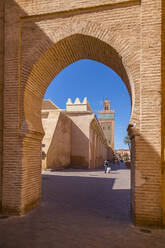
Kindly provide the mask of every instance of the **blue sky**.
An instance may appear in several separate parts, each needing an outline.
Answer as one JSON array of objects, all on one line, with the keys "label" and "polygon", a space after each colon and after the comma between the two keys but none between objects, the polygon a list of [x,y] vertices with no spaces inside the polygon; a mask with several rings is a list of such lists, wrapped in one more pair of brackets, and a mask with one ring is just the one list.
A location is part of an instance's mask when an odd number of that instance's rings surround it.
[{"label": "blue sky", "polygon": [[111,100],[111,109],[115,111],[115,149],[128,148],[123,142],[124,137],[128,134],[126,130],[129,122],[131,110],[131,106],[130,97],[128,93],[127,89],[125,85],[119,76],[112,70],[108,67],[98,62],[91,60],[80,60],[68,66],[57,75],[48,87],[44,97],[44,99],[51,99],[59,108],[65,109],[67,99],[70,97],[74,103],[76,97],[80,97],[81,102],[86,96],[94,113],[98,116],[98,110],[102,110],[103,104],[102,106],[103,101],[106,97]]}]

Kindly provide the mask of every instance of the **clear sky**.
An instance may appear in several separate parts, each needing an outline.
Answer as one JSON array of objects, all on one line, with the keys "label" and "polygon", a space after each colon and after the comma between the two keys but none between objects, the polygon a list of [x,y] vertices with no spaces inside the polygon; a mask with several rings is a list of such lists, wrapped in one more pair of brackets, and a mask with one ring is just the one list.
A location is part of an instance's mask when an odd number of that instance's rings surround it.
[{"label": "clear sky", "polygon": [[44,99],[49,99],[53,101],[59,108],[66,109],[66,102],[68,98],[71,98],[73,103],[78,96],[82,102],[86,96],[94,113],[98,116],[98,110],[102,110],[103,106],[103,101],[107,95],[108,100],[111,100],[111,109],[115,111],[115,149],[128,148],[123,142],[124,137],[128,134],[126,130],[129,123],[131,108],[130,96],[125,85],[121,79],[113,70],[106,66],[96,61],[83,59],[76,62],[68,66],[57,75],[48,87],[44,97]]}]

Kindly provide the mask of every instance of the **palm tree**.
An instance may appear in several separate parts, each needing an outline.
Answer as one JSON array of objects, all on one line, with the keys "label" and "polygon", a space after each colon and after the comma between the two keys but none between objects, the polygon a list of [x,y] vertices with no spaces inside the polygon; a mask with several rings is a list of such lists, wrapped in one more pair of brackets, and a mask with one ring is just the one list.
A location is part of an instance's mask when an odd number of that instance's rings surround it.
[{"label": "palm tree", "polygon": [[129,148],[130,151],[131,149],[131,141],[129,137],[130,136],[126,136],[124,139],[124,144],[127,144]]}]

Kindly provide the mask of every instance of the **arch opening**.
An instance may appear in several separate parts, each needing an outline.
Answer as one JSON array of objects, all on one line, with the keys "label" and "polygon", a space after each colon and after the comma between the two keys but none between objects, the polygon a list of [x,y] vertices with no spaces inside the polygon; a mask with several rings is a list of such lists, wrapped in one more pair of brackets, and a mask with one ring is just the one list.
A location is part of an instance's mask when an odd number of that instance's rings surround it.
[{"label": "arch opening", "polygon": [[[78,92],[77,94],[73,93],[75,95],[71,95],[67,94],[67,96],[65,91],[66,91],[68,90],[68,84],[71,88],[73,85],[74,87],[82,84],[83,80],[82,79],[79,83],[76,76],[76,80],[75,78],[76,85],[74,84],[72,80],[69,76],[69,72],[73,70],[74,66],[76,67],[77,71],[79,67],[74,65],[78,64],[82,66],[86,63],[85,62],[84,60],[80,60],[69,66],[59,73],[57,77],[52,81],[47,90],[50,94],[51,92],[51,97],[48,96],[50,95],[46,92],[47,93],[45,97],[45,105],[43,103],[43,109],[44,119],[48,117],[44,114],[46,114],[46,112],[50,115],[55,111],[58,115],[58,111],[63,113],[63,111],[67,111],[67,106],[64,105],[67,101],[68,97],[70,97],[69,101],[68,99],[69,106],[79,101],[75,97],[79,97],[80,101],[79,104],[84,102],[84,96],[88,96],[87,97],[90,104],[90,98],[88,98],[89,95],[83,95],[83,93],[88,89],[84,86],[85,90],[82,94],[82,87],[80,86],[81,88],[79,92],[79,90],[75,91]],[[100,170],[100,165],[103,165],[104,160],[103,159],[103,158],[107,158],[107,154],[105,154],[105,149],[104,151],[103,143],[107,141],[103,140],[99,140],[97,136],[102,135],[97,132],[102,132],[102,130],[97,126],[97,122],[96,118],[91,118],[93,119],[89,122],[89,126],[88,130],[90,130],[89,138],[85,146],[84,143],[84,138],[81,134],[80,130],[78,130],[78,127],[80,127],[81,123],[78,125],[73,125],[73,129],[74,129],[72,134],[74,137],[76,132],[77,133],[79,137],[79,142],[76,142],[76,149],[78,146],[80,149],[78,152],[83,149],[83,153],[85,153],[85,150],[89,143],[89,164],[87,164],[90,174],[92,173],[98,176],[99,177],[104,177],[104,171],[102,166]],[[77,160],[75,164],[74,163],[75,161],[72,160],[71,164],[67,166],[67,162],[71,162],[69,161],[65,161],[66,163],[65,165],[63,160],[60,165],[59,159],[56,163],[56,159],[54,160],[52,166],[50,160],[51,154],[51,150],[53,151],[52,153],[52,157],[55,157],[55,155],[57,159],[59,155],[60,159],[62,158],[61,153],[57,154],[56,149],[57,145],[58,147],[62,144],[56,145],[59,141],[60,144],[64,139],[66,144],[67,143],[67,139],[65,135],[66,134],[58,134],[60,133],[60,129],[55,129],[59,130],[57,135],[50,140],[54,140],[53,144],[54,142],[55,144],[54,149],[50,148],[49,153],[50,154],[46,153],[46,155],[48,160],[47,161],[50,165],[46,168],[42,168],[47,171],[43,171],[42,177],[49,176],[50,173],[55,179],[55,175],[59,175],[63,178],[64,172],[66,176],[72,173],[73,178],[77,178],[78,185],[74,187],[78,189],[82,174],[86,177],[88,171],[83,169],[83,173],[81,168],[83,167],[87,168],[82,163],[81,165],[81,161],[83,161],[82,156],[79,161]],[[112,163],[112,178],[115,171],[119,169],[119,164],[116,160],[116,163]],[[112,189],[112,191],[109,196],[111,199],[111,193],[115,195],[118,192],[114,191],[116,183],[117,180],[113,178]],[[130,189],[125,187],[125,195],[129,196],[124,198],[129,198]],[[127,208],[123,211],[123,215],[127,216],[128,216],[129,219],[129,214],[126,213],[130,213],[129,212],[129,208]],[[81,206],[82,208],[87,207],[89,203],[83,203],[80,198]],[[100,67],[103,67],[110,71],[112,71],[111,70],[102,64],[98,63]],[[101,107],[100,105],[97,111],[103,109],[104,109],[103,104],[103,102],[101,102]],[[64,104],[62,106],[59,102],[59,96],[60,94],[60,98],[66,99],[60,102]],[[110,110],[110,106],[106,104],[106,110]],[[112,180],[111,175],[108,174],[109,179],[107,181],[111,181]],[[48,132],[48,124],[47,127],[43,129],[45,130],[45,134],[44,139],[46,135],[46,128]],[[99,88],[104,87],[104,85],[102,81]],[[97,202],[94,207],[94,204],[92,208],[97,209]],[[104,94],[105,97],[105,95],[109,91],[109,87]],[[54,101],[51,106],[51,103],[48,99]],[[59,92],[58,95],[52,93],[56,92],[54,91]],[[81,73],[77,72],[79,75],[79,77],[81,77]],[[123,82],[119,81],[118,86],[122,83]],[[63,144],[63,151],[65,150],[64,143]],[[54,188],[56,187],[56,183],[54,181]],[[99,185],[99,180],[96,179],[96,181]],[[73,194],[68,193],[68,197]],[[58,137],[61,136],[60,141],[60,143]],[[60,109],[56,109],[57,105]],[[75,142],[74,142],[70,144],[72,146]],[[106,181],[106,177],[102,180]],[[74,208],[74,204],[70,206]],[[65,71],[70,71],[66,74]],[[93,80],[88,80],[89,83]],[[61,118],[63,122],[64,124],[64,119]],[[123,197],[119,196],[120,200]],[[113,209],[115,205],[116,204],[117,206],[117,203],[115,203],[114,204]],[[96,62],[92,61],[90,62],[92,62],[96,64]],[[80,196],[82,193],[80,189],[80,191]],[[46,142],[42,142],[45,144],[46,146]],[[77,196],[77,200],[79,201],[79,199]],[[115,216],[116,219],[119,216]],[[80,115],[81,110],[78,114]],[[76,119],[75,121],[74,119],[74,124],[75,124]],[[107,84],[108,82],[110,80],[107,80]],[[65,88],[65,86],[67,87],[67,90]],[[64,92],[63,93],[63,89],[65,89]],[[54,109],[53,108],[53,104],[54,106],[55,104]],[[85,123],[88,122],[84,120]],[[44,127],[46,123],[42,126]],[[62,124],[62,122],[60,126],[64,125]],[[73,151],[75,147],[74,145],[73,149]],[[129,180],[129,175],[128,177],[128,182]],[[57,200],[57,205],[58,203],[58,198]],[[92,71],[91,69],[91,73],[92,75]],[[113,74],[117,74],[115,73],[113,72]],[[47,107],[46,105],[47,103],[48,105]],[[125,168],[123,164],[123,168]],[[100,176],[99,174],[98,172],[100,172]],[[65,181],[65,177],[63,180]],[[57,96],[58,100],[56,98]],[[51,172],[48,171],[51,170]],[[88,65],[90,68],[89,64]],[[84,72],[85,74],[85,69]],[[63,85],[61,86],[58,85]],[[53,122],[53,117],[52,120]],[[69,127],[69,122],[68,125]],[[44,161],[45,163],[45,158]],[[82,65],[81,62],[82,61]]]},{"label": "arch opening", "polygon": [[[23,196],[28,194],[28,198],[24,200],[24,206],[28,205],[33,206],[37,205],[41,198],[41,164],[42,152],[41,141],[44,135],[44,132],[41,119],[41,111],[43,98],[47,88],[55,76],[67,66],[81,59],[89,59],[100,62],[109,67],[118,74],[126,86],[131,97],[132,109],[130,122],[138,122],[137,114],[135,110],[136,102],[134,79],[135,75],[133,74],[134,69],[126,65],[126,58],[123,57],[109,44],[96,37],[77,33],[59,41],[49,48],[38,60],[34,65],[30,73],[24,88],[22,99],[23,105],[20,114],[20,136],[23,141],[23,155],[22,162],[24,168],[28,168],[28,170],[24,172],[24,179]],[[22,69],[26,71],[26,68]],[[28,179],[30,174],[30,180]]]},{"label": "arch opening", "polygon": [[[43,143],[43,152],[42,169],[54,169],[66,167],[80,167],[81,164],[90,168],[96,168],[102,166],[106,157],[105,152],[103,152],[106,141],[104,140],[104,136],[106,137],[107,143],[111,148],[108,156],[111,162],[113,155],[113,151],[119,150],[116,154],[117,156],[122,148],[126,150],[122,152],[129,153],[128,146],[123,143],[124,139],[127,135],[127,129],[130,117],[131,108],[130,99],[128,92],[120,77],[108,67],[98,62],[91,60],[80,60],[68,66],[55,77],[49,86],[45,94],[42,109],[42,122],[45,133],[42,143]],[[69,130],[67,135],[60,133],[63,125],[60,120],[64,114],[76,125],[72,124],[71,141],[68,140]],[[88,123],[89,119],[84,122],[87,112],[83,113],[82,111],[87,111],[91,109],[91,113],[88,113],[88,117],[91,118],[91,124]],[[85,157],[84,147],[88,146],[89,142],[89,154]],[[107,114],[108,120],[103,119],[99,120],[101,118],[100,113],[105,119]],[[82,131],[86,135],[87,139],[83,139]],[[95,136],[99,136],[99,141],[95,142]],[[97,154],[97,163],[94,163],[96,154]],[[72,156],[77,156],[77,159],[76,159]],[[89,104],[90,108],[85,105]],[[68,121],[66,117],[64,121]],[[78,151],[77,147],[81,147]],[[71,150],[68,149],[71,145]],[[90,135],[87,134],[89,130]],[[66,141],[62,143],[63,139]],[[72,158],[70,161],[68,157]],[[79,103],[77,106],[77,100]],[[52,131],[50,133],[50,127]],[[99,151],[93,151],[97,149]],[[109,100],[107,101],[107,96]]]},{"label": "arch opening", "polygon": [[[102,63],[106,65],[116,72],[120,76],[122,80],[125,84],[131,97],[132,109],[131,119],[130,122],[132,122],[134,118],[135,95],[133,81],[130,75],[126,70],[122,58],[116,50],[108,44],[95,37],[79,34],[74,34],[58,42],[53,46],[48,49],[46,53],[41,56],[38,61],[33,67],[26,84],[24,92],[23,100],[24,104],[22,112],[21,121],[21,135],[23,136],[29,133],[29,132],[38,134],[42,137],[44,133],[40,117],[41,113],[42,100],[48,86],[55,76],[62,70],[67,66],[78,60],[83,59],[89,59],[97,61]],[[31,111],[33,108],[33,112]]]}]

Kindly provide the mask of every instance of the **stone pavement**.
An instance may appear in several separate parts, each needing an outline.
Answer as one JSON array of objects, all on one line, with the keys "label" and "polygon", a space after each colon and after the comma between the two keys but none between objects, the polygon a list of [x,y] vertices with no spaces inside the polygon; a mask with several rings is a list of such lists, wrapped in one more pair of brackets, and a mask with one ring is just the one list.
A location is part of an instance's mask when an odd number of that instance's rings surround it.
[{"label": "stone pavement", "polygon": [[157,229],[149,229],[136,227],[130,222],[129,205],[130,171],[125,168],[122,164],[112,165],[112,170],[110,174],[104,174],[103,170],[73,170],[73,169],[51,172],[44,172],[42,176],[43,178],[43,199],[41,205],[26,215],[21,217],[11,217],[4,219],[0,218],[0,248],[91,248],[119,248],[123,247],[130,248],[165,248],[165,230]]}]

